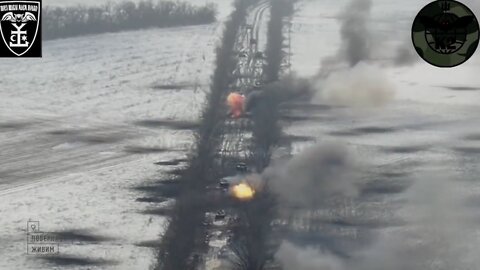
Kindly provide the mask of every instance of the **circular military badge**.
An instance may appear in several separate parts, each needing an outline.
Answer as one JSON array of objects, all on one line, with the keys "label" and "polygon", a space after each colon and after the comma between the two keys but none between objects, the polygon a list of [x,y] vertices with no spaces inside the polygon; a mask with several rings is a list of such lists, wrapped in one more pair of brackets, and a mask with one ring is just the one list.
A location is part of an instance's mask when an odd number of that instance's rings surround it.
[{"label": "circular military badge", "polygon": [[415,49],[421,58],[433,65],[439,67],[453,67],[461,64],[468,60],[474,53],[479,43],[479,24],[477,19],[471,10],[466,6],[459,2],[450,0],[444,1],[435,1],[425,6],[418,14],[413,22],[412,31],[412,39]]}]

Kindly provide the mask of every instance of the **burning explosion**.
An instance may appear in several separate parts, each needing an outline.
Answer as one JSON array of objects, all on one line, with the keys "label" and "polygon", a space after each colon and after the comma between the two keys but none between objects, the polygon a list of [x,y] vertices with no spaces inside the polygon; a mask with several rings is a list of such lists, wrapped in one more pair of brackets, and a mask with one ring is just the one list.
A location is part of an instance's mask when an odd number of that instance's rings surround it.
[{"label": "burning explosion", "polygon": [[233,92],[228,95],[227,100],[227,104],[230,108],[230,115],[234,118],[238,118],[242,116],[244,109],[245,96],[236,92]]},{"label": "burning explosion", "polygon": [[234,197],[240,200],[245,201],[251,200],[254,196],[255,194],[255,190],[248,184],[244,182],[243,182],[236,185],[231,188],[231,192]]}]

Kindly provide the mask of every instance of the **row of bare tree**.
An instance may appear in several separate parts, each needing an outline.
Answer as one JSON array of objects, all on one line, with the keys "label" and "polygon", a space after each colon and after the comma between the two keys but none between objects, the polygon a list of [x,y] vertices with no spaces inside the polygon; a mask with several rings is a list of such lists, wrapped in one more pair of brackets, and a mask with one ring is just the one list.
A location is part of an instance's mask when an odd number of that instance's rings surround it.
[{"label": "row of bare tree", "polygon": [[247,8],[258,0],[235,0],[234,9],[229,20],[226,21],[221,44],[216,50],[216,67],[212,77],[211,90],[207,96],[200,126],[195,135],[196,137],[195,149],[186,168],[180,178],[181,184],[180,195],[177,199],[169,220],[169,224],[163,237],[159,249],[157,269],[166,270],[195,269],[199,260],[198,253],[205,252],[205,237],[206,233],[205,214],[209,206],[209,199],[207,191],[207,186],[218,181],[219,168],[215,161],[217,157],[216,152],[221,141],[226,113],[226,108],[223,102],[229,86],[233,79],[231,76],[236,64],[233,51],[238,30],[245,18]]},{"label": "row of bare tree", "polygon": [[[284,55],[282,43],[284,39],[282,30],[284,25],[284,19],[293,13],[293,0],[276,0],[271,2],[271,13],[268,25],[266,57],[267,64],[263,69],[269,84],[265,86],[255,105],[252,109],[253,130],[253,155],[258,170],[261,171],[269,165],[272,149],[279,144],[282,133],[279,121],[280,117],[278,109],[278,105],[290,99],[288,91],[283,91],[284,86],[278,82],[280,68]],[[255,199],[249,202],[238,206],[239,222],[235,228],[231,246],[235,256],[232,261],[235,270],[263,270],[270,266],[275,249],[275,243],[271,237],[272,229],[271,225],[277,213],[275,197],[268,191],[268,182]]]},{"label": "row of bare tree", "polygon": [[110,2],[101,6],[88,6],[54,7],[46,6],[42,12],[43,35],[45,39],[52,39],[69,37],[82,35],[138,29],[152,27],[166,27],[186,25],[207,24],[215,21],[216,17],[216,6],[212,4],[206,4],[202,6],[195,6],[187,2],[171,1],[159,1],[155,3],[150,0],[145,0],[138,2],[126,1],[119,3],[114,3]]},{"label": "row of bare tree", "polygon": [[293,0],[275,0],[277,1],[272,1],[271,14],[276,14],[270,20],[268,24],[268,30],[267,34],[268,38],[267,42],[266,57],[267,65],[265,69],[266,78],[268,82],[272,82],[278,80],[279,78],[281,63],[284,58],[285,54],[283,50],[283,45],[284,38],[283,34],[284,18],[285,18],[293,13]]}]

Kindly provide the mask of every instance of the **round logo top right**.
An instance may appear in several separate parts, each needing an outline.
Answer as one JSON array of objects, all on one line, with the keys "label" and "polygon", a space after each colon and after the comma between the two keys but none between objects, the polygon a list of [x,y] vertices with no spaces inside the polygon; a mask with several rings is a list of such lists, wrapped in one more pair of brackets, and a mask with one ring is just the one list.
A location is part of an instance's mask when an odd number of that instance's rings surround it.
[{"label": "round logo top right", "polygon": [[422,59],[431,64],[438,67],[455,67],[467,61],[474,53],[477,48],[479,41],[479,23],[473,12],[467,6],[457,1],[448,0],[444,1],[435,1],[425,6],[417,15],[413,23],[412,30],[412,40],[416,51]]}]

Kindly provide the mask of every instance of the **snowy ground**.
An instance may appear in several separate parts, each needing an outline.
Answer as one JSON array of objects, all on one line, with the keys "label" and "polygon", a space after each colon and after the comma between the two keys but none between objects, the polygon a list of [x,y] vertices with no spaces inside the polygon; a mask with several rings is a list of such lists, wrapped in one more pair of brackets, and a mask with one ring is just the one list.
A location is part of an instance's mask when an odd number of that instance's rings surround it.
[{"label": "snowy ground", "polygon": [[[219,41],[223,27],[220,22],[211,25],[126,32],[65,39],[44,42],[43,59],[5,59],[0,64],[3,86],[0,90],[0,226],[0,269],[149,269],[154,260],[154,250],[137,244],[147,241],[157,240],[164,228],[163,217],[141,213],[154,204],[135,201],[145,195],[133,188],[162,178],[171,167],[160,166],[153,163],[184,157],[190,149],[193,139],[191,130],[173,128],[161,121],[168,119],[188,124],[198,119],[213,68],[214,47]],[[26,255],[26,225],[28,220],[40,221],[41,231],[64,232],[73,239],[60,243],[60,256],[64,261],[50,261]],[[230,9],[224,9],[220,11],[227,14]]]},{"label": "snowy ground", "polygon": [[[405,176],[408,180],[421,181],[418,176],[427,171],[456,176],[448,180],[456,183],[451,185],[462,191],[462,198],[466,200],[479,197],[480,193],[478,182],[480,155],[480,109],[478,105],[480,98],[480,79],[477,75],[480,71],[480,52],[458,68],[442,69],[431,66],[417,57],[416,62],[406,66],[396,66],[388,63],[398,45],[404,44],[411,47],[410,32],[411,23],[416,14],[428,1],[387,1],[373,0],[371,28],[378,30],[372,37],[381,44],[373,45],[379,49],[373,54],[380,60],[373,63],[386,73],[386,79],[395,87],[395,97],[384,106],[377,108],[335,108],[314,112],[312,116],[318,120],[296,122],[283,129],[293,135],[312,136],[315,142],[334,141],[343,142],[361,162],[368,164],[368,168],[375,173],[394,172]],[[336,54],[340,43],[340,25],[336,17],[348,1],[306,1],[299,2],[297,12],[293,19],[292,32],[292,70],[301,76],[308,77],[317,73],[321,67],[321,60]],[[471,239],[465,245],[478,250],[480,241],[478,228],[470,232]],[[293,152],[297,153],[310,146],[314,142],[302,142],[293,144]],[[472,218],[477,218],[478,212],[464,208],[460,211],[467,211]],[[404,211],[396,213],[403,218],[409,217],[413,212]],[[451,217],[446,213],[437,222],[443,223]],[[389,200],[404,196],[404,194],[385,196]],[[457,265],[458,269],[468,269],[471,264]],[[412,228],[405,226],[401,230],[411,230]],[[435,190],[435,184],[428,187]]]}]

